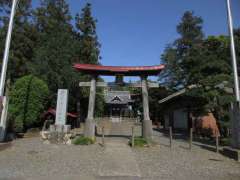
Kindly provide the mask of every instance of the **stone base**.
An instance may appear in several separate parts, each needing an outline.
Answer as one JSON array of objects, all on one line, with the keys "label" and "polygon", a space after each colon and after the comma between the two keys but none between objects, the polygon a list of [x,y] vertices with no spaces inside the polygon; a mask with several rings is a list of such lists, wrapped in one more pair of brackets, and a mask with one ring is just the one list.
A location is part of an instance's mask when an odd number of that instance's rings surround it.
[{"label": "stone base", "polygon": [[46,140],[48,142],[46,143],[57,144],[69,144],[71,141],[71,137],[72,139],[73,135],[70,131],[71,127],[70,125],[50,125],[50,126],[49,130],[41,131],[40,134],[45,143]]},{"label": "stone base", "polygon": [[87,119],[85,123],[84,130],[84,136],[92,139],[95,139],[95,123],[94,119]]},{"label": "stone base", "polygon": [[236,149],[229,147],[224,147],[223,150],[223,154],[228,157],[234,159],[239,162],[240,162],[240,149]]},{"label": "stone base", "polygon": [[60,133],[64,132],[63,131],[63,125],[56,124],[55,127],[56,131]]},{"label": "stone base", "polygon": [[152,121],[150,120],[143,120],[142,129],[142,134],[143,138],[145,138],[147,140],[152,140],[152,134],[153,136],[152,127]]}]

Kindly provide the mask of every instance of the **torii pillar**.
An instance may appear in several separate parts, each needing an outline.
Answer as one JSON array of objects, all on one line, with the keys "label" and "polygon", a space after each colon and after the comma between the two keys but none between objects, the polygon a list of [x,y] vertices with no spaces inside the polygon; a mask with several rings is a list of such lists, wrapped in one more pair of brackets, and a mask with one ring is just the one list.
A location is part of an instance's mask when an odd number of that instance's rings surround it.
[{"label": "torii pillar", "polygon": [[87,118],[85,123],[84,132],[84,136],[93,139],[95,139],[95,125],[94,114],[95,106],[96,90],[96,82],[97,76],[93,75],[91,80],[90,87],[89,103],[88,106],[88,113]]},{"label": "torii pillar", "polygon": [[143,114],[142,131],[142,136],[147,140],[151,140],[152,138],[152,121],[150,120],[149,111],[149,106],[148,89],[147,76],[142,76],[141,79],[142,91],[143,107]]}]

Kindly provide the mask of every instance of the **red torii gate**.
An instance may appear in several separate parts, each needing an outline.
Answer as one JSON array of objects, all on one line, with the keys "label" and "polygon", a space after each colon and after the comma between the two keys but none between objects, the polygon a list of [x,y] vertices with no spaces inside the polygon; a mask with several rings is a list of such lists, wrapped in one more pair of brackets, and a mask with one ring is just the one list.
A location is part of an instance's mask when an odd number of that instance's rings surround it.
[{"label": "red torii gate", "polygon": [[96,87],[106,87],[109,85],[104,82],[96,82],[96,80],[99,75],[110,76],[140,76],[141,80],[141,84],[133,83],[129,83],[125,85],[136,87],[142,87],[143,109],[143,120],[142,127],[143,137],[147,139],[151,139],[152,135],[152,121],[150,120],[149,111],[148,88],[151,87],[158,87],[159,85],[155,83],[151,83],[147,81],[147,76],[157,76],[164,69],[165,65],[147,66],[106,66],[90,64],[75,64],[74,67],[77,70],[86,74],[88,74],[92,76],[91,82],[80,82],[79,86],[83,87],[90,86],[90,92],[87,118],[85,124],[84,135],[90,138],[94,138],[95,134],[94,110],[95,106]]}]

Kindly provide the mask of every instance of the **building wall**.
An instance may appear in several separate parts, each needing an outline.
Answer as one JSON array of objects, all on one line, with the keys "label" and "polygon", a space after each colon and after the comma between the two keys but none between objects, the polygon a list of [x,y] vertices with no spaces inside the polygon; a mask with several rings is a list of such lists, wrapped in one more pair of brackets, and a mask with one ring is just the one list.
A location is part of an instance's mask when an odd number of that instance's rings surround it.
[{"label": "building wall", "polygon": [[180,109],[179,110],[175,110],[174,113],[174,128],[177,129],[187,129],[188,127],[188,119],[187,112],[183,111],[185,110]]},{"label": "building wall", "polygon": [[[177,109],[179,110],[174,110],[173,113],[173,125],[174,129],[188,129],[188,116],[187,112],[183,109]],[[164,127],[167,128],[169,127],[170,123],[170,119],[169,114],[164,116]]]},{"label": "building wall", "polygon": [[170,120],[169,115],[164,115],[164,125],[165,129],[168,129],[169,125],[169,118]]}]

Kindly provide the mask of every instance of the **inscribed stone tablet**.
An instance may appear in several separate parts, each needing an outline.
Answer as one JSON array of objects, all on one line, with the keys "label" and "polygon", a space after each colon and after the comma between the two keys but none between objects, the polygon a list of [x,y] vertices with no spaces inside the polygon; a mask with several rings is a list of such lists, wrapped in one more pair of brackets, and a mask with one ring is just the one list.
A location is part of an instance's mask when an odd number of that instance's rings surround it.
[{"label": "inscribed stone tablet", "polygon": [[66,115],[67,111],[68,97],[68,90],[66,89],[59,89],[58,91],[57,108],[56,113],[56,117],[55,124],[61,125],[65,125],[66,123]]}]

